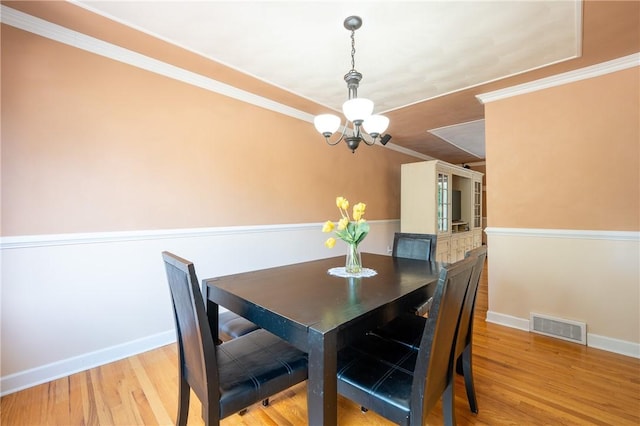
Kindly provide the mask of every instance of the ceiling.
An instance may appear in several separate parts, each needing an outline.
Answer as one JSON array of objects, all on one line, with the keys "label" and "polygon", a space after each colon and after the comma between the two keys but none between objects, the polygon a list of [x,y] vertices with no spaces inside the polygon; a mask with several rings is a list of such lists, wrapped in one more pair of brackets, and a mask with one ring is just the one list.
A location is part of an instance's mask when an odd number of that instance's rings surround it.
[{"label": "ceiling", "polygon": [[[611,49],[607,41],[616,35],[607,34],[607,25],[615,27],[623,15],[633,11],[629,7],[603,14],[601,2],[561,1],[340,1],[73,1],[74,4],[181,47],[320,105],[320,111],[340,110],[348,95],[343,76],[351,67],[351,34],[343,26],[344,19],[352,14],[362,17],[363,25],[355,34],[355,68],[364,75],[357,94],[375,101],[375,111],[386,115],[392,120],[388,131],[393,137],[391,143],[425,155],[454,163],[468,163],[484,159],[484,109],[475,95],[622,56],[616,50],[638,52],[638,41],[628,41],[634,34],[624,35],[624,49]],[[632,32],[638,22],[628,18],[621,24]]]}]

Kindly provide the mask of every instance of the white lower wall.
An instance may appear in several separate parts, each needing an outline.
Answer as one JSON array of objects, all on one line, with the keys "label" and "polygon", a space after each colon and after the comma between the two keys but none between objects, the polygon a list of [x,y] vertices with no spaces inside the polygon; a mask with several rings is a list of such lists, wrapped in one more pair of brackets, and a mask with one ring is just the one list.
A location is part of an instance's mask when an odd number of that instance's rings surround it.
[{"label": "white lower wall", "polygon": [[488,321],[525,330],[529,330],[529,316],[531,312],[572,320],[581,321],[587,323],[587,345],[606,350],[640,358],[640,232],[553,230],[535,229],[487,228],[488,242]]},{"label": "white lower wall", "polygon": [[[111,233],[6,237],[1,239],[2,271],[0,342],[0,394],[6,394],[76,372],[152,349],[175,341],[174,326],[170,299],[160,252],[167,250],[194,262],[199,279],[334,256],[344,255],[346,246],[340,242],[331,251],[322,245],[328,235],[320,232],[322,223],[309,224]],[[393,233],[399,231],[399,221],[370,221],[371,232],[361,245],[362,251],[387,254],[393,242]]]}]

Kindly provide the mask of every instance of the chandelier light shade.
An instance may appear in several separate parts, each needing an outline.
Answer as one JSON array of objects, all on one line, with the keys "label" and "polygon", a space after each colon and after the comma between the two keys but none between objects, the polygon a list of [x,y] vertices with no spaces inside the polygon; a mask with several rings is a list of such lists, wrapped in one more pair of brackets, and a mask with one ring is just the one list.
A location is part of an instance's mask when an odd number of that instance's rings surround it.
[{"label": "chandelier light shade", "polygon": [[335,115],[331,114],[322,114],[314,117],[314,123],[316,130],[327,137],[329,137],[338,130],[341,121],[339,117]]},{"label": "chandelier light shade", "polygon": [[[380,144],[385,145],[392,138],[388,134],[381,136],[389,124],[389,118],[379,115],[373,115],[374,103],[369,99],[357,97],[357,91],[362,74],[355,70],[355,31],[361,27],[362,19],[357,16],[350,16],[344,20],[344,27],[351,32],[351,69],[344,77],[348,90],[348,99],[343,105],[343,113],[346,118],[346,122],[338,139],[334,141],[329,140],[340,128],[341,120],[337,115],[329,114],[322,114],[314,117],[314,125],[317,131],[321,133],[329,145],[335,145],[344,140],[353,153],[362,141],[367,145],[374,145],[379,138]],[[353,128],[349,128],[349,122],[353,124]]]},{"label": "chandelier light shade", "polygon": [[363,123],[363,127],[366,132],[370,135],[375,138],[377,137],[386,130],[389,124],[389,120],[387,117],[380,115],[370,115]]},{"label": "chandelier light shade", "polygon": [[373,112],[374,104],[371,100],[363,98],[354,98],[346,101],[343,105],[343,112],[346,118],[350,121],[355,123],[357,122],[360,124],[371,116]]}]

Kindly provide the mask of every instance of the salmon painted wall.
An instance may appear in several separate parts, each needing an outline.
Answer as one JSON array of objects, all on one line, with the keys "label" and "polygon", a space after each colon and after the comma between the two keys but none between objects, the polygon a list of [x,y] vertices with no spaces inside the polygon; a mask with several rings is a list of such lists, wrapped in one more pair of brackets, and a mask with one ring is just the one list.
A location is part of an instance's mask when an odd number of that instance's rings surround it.
[{"label": "salmon painted wall", "polygon": [[495,227],[636,231],[640,230],[640,128],[639,124],[640,110],[640,67],[626,70],[557,87],[486,104],[487,174],[489,227]]},{"label": "salmon painted wall", "polygon": [[4,25],[2,31],[2,236],[109,231],[317,222],[335,218],[335,198],[338,194],[367,204],[369,220],[399,218],[400,164],[416,159],[385,148],[363,146],[353,155],[344,145],[328,147],[309,122],[286,116]]},{"label": "salmon painted wall", "polygon": [[[342,195],[354,202],[365,201],[372,230],[363,245],[363,250],[385,255],[399,226],[400,165],[417,159],[387,148],[363,146],[353,155],[344,145],[329,147],[306,118],[322,111],[323,107],[247,76],[90,13],[68,2],[1,2],[48,21],[44,24],[22,16],[29,28],[9,24],[5,13],[1,30],[1,230],[2,296],[0,314],[0,396],[176,341],[170,299],[160,255],[166,249],[194,262],[200,279],[334,256],[343,262],[344,248],[326,249],[320,222],[339,219],[334,197]],[[161,73],[172,66],[277,102],[277,112],[188,83]],[[121,47],[154,63],[156,73],[118,60]],[[90,51],[99,42],[86,40],[88,35],[111,44],[97,54]],[[72,43],[54,41],[60,32]]]},{"label": "salmon painted wall", "polygon": [[636,67],[486,103],[487,200],[489,263],[489,308],[486,320],[525,329],[529,328],[530,314],[535,313],[586,323],[587,345],[640,358],[640,313],[637,308],[640,297],[640,142],[640,68]]}]

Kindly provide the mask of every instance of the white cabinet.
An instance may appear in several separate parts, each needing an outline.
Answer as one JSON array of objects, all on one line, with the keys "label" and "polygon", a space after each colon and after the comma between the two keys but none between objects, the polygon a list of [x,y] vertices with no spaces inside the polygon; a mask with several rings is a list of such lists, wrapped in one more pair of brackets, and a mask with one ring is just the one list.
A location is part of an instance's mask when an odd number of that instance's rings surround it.
[{"label": "white cabinet", "polygon": [[482,173],[474,171],[437,160],[402,165],[401,188],[401,232],[433,234],[438,234],[436,260],[444,262],[454,262],[463,258],[466,252],[482,244]]}]

